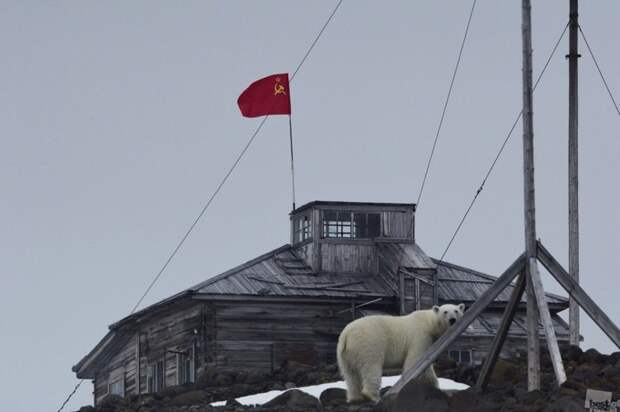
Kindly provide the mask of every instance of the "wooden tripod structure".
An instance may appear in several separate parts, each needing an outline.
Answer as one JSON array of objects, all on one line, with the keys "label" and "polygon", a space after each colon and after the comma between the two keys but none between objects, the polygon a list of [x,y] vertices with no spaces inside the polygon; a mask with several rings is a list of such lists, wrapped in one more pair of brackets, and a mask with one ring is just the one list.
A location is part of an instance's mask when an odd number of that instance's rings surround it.
[{"label": "wooden tripod structure", "polygon": [[[523,120],[525,251],[514,262],[465,313],[463,318],[438,339],[412,368],[404,372],[400,380],[388,391],[387,395],[396,395],[410,382],[422,374],[466,329],[495,299],[517,277],[517,282],[503,315],[502,321],[481,370],[476,386],[480,388],[486,387],[505,340],[522,295],[527,293],[528,371],[528,390],[540,389],[540,341],[538,327],[539,318],[542,324],[556,379],[558,386],[567,380],[556,336],[538,267],[539,261],[567,292],[571,300],[582,308],[620,349],[620,331],[616,325],[579,285],[578,280],[569,274],[536,237],[534,169],[532,76],[531,9],[530,0],[522,0],[523,78]],[[577,18],[577,0],[570,0],[571,8],[571,54],[576,54]],[[570,112],[576,116],[576,64],[571,70],[575,77],[571,87],[575,87],[574,102],[570,104]],[[576,137],[576,117],[571,117],[569,129],[574,128],[569,134]]]}]

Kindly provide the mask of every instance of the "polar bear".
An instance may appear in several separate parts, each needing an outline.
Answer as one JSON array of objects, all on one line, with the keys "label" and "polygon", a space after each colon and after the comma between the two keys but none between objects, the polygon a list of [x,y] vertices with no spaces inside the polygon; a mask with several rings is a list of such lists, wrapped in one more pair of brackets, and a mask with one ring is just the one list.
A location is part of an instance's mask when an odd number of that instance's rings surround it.
[{"label": "polar bear", "polygon": [[[414,366],[417,361],[433,343],[452,325],[463,316],[465,305],[461,303],[460,305],[446,304],[426,310],[419,310],[403,316],[395,316],[379,315],[363,317],[348,324],[340,334],[337,347],[337,358],[340,371],[347,385],[347,402],[359,401],[365,398],[378,403],[380,396],[380,390],[383,368],[406,370]],[[437,378],[431,365],[418,379],[438,387]]]}]

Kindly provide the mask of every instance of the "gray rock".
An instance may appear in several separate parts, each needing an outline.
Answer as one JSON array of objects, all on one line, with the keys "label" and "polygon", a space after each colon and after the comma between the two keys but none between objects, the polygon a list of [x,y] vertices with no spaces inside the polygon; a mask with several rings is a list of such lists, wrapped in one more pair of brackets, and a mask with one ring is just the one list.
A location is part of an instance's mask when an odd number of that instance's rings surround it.
[{"label": "gray rock", "polygon": [[574,346],[572,345],[562,351],[562,358],[566,361],[573,361],[578,362],[583,354],[583,352],[579,346]]},{"label": "gray rock", "polygon": [[233,377],[230,373],[224,372],[219,372],[215,377],[215,378],[214,382],[215,386],[230,386],[233,382],[234,381]]},{"label": "gray rock", "polygon": [[533,403],[540,399],[544,397],[544,393],[540,390],[533,390],[531,391],[520,391],[516,392],[516,398],[520,401],[527,404]]},{"label": "gray rock", "polygon": [[201,390],[194,390],[182,393],[175,396],[171,399],[171,405],[190,405],[197,404],[201,403],[205,401],[205,393]]},{"label": "gray rock", "polygon": [[245,383],[250,384],[256,384],[264,382],[267,378],[264,373],[259,372],[255,371],[248,371],[245,377]]},{"label": "gray rock", "polygon": [[582,363],[583,362],[594,363],[604,363],[606,359],[606,356],[601,354],[596,349],[592,348],[584,352],[581,358]]},{"label": "gray rock", "polygon": [[322,410],[321,405],[318,399],[308,394],[297,389],[292,389],[285,392],[273,399],[263,405],[267,409],[285,406],[290,410],[298,409],[311,411],[318,410]]},{"label": "gray rock", "polygon": [[482,396],[482,394],[477,390],[472,388],[465,390],[459,391],[453,394],[449,401],[450,410],[455,412],[484,411],[493,411],[494,409],[488,398]]},{"label": "gray rock", "polygon": [[321,393],[319,399],[322,405],[327,406],[345,404],[346,402],[346,390],[339,388],[328,388]]},{"label": "gray rock", "polygon": [[393,412],[409,412],[413,410],[418,410],[428,412],[449,412],[448,396],[440,390],[429,384],[415,382],[405,386],[397,395],[391,410]]},{"label": "gray rock", "polygon": [[620,375],[620,367],[617,366],[612,364],[610,364],[603,367],[603,368],[600,372],[601,375],[605,377],[611,377]]},{"label": "gray rock", "polygon": [[543,412],[585,412],[584,403],[583,399],[566,396],[553,402],[544,408]]},{"label": "gray rock", "polygon": [[228,401],[227,399],[225,406],[242,406],[242,404],[235,399],[229,399]]}]

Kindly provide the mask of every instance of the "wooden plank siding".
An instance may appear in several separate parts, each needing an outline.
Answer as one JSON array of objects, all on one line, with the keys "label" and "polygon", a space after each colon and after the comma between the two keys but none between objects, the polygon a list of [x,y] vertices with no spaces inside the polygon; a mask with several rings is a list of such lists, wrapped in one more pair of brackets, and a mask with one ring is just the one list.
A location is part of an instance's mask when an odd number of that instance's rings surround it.
[{"label": "wooden plank siding", "polygon": [[99,403],[103,398],[109,394],[109,384],[119,378],[122,379],[124,390],[123,396],[136,393],[136,370],[137,366],[136,357],[136,339],[131,337],[124,346],[117,351],[108,360],[106,366],[97,376],[95,380],[94,390],[95,394],[95,403]]},{"label": "wooden plank siding", "polygon": [[[177,354],[169,351],[184,351],[190,349],[194,343],[201,349],[196,351],[204,356],[195,356],[195,367],[197,371],[202,366],[207,352],[205,348],[209,341],[209,334],[205,333],[206,320],[205,315],[208,311],[208,304],[192,302],[190,306],[178,307],[173,307],[158,317],[146,322],[133,332],[132,338],[127,341],[110,359],[106,361],[105,366],[96,374],[95,397],[97,403],[109,394],[106,389],[114,376],[122,370],[124,378],[124,389],[125,395],[138,394],[137,381],[140,385],[139,393],[146,393],[148,389],[148,367],[164,359],[165,371],[164,386],[172,386],[177,385]],[[139,380],[136,375],[139,363]]]},{"label": "wooden plank siding", "polygon": [[326,241],[321,246],[322,255],[321,256],[321,270],[328,272],[361,273],[370,274],[377,273],[378,267],[378,263],[374,245],[372,244],[366,245],[337,242],[330,242]]},{"label": "wooden plank siding", "polygon": [[413,221],[413,215],[411,212],[395,211],[389,211],[387,212],[382,212],[382,236],[387,238],[396,239],[413,239],[414,232]]},{"label": "wooden plank siding", "polygon": [[217,326],[217,366],[227,368],[243,367],[268,371],[279,368],[287,359],[312,365],[323,362],[335,362],[335,347],[340,331],[352,320],[351,313],[335,314],[346,308],[346,304],[337,305],[296,303],[259,303],[248,303],[241,305],[226,303],[216,303],[215,308],[215,322]]}]

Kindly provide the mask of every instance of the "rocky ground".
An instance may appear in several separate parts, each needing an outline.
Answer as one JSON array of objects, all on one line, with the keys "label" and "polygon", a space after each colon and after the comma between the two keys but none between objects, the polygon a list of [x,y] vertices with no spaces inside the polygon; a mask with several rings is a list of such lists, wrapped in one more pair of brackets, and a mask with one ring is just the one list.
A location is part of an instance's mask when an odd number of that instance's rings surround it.
[{"label": "rocky ground", "polygon": [[[348,405],[345,401],[345,391],[340,389],[328,389],[322,393],[319,400],[298,390],[290,390],[258,408],[239,405],[234,399],[241,396],[273,390],[298,387],[340,380],[336,366],[314,367],[292,363],[271,375],[248,372],[211,371],[201,377],[197,383],[191,386],[170,388],[158,394],[136,396],[126,399],[110,397],[96,409],[91,407],[82,407],[79,412],[186,412],[253,411],[257,412],[278,411],[370,412],[375,411],[452,411],[483,412],[502,411],[584,412],[585,393],[587,388],[613,392],[612,399],[620,398],[620,351],[606,356],[593,349],[583,352],[578,347],[572,347],[562,352],[568,379],[560,388],[555,385],[551,362],[543,354],[541,390],[528,393],[526,385],[526,358],[498,361],[487,389],[481,392],[472,388],[449,395],[426,385],[412,385],[402,392],[398,401],[384,399],[379,405],[367,404]],[[471,385],[475,383],[480,367],[474,366],[463,367],[443,357],[434,365],[438,375]],[[227,406],[211,407],[210,402],[228,399]],[[408,407],[401,407],[403,399]]]}]

